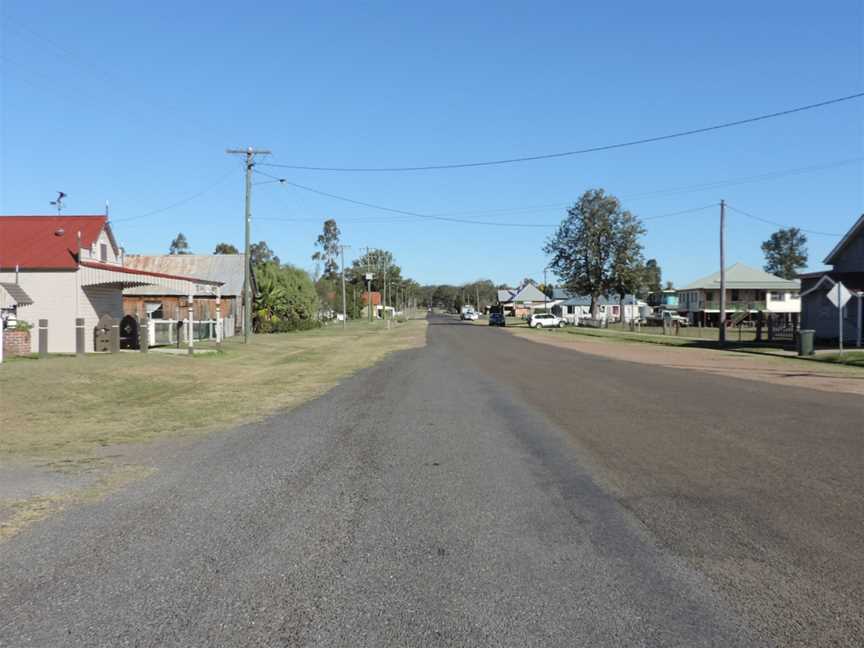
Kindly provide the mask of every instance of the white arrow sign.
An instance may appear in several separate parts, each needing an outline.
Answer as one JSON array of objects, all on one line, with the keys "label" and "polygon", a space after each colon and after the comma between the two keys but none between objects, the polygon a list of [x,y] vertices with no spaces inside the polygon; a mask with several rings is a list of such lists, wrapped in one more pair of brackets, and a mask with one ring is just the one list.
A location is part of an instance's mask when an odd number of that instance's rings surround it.
[{"label": "white arrow sign", "polygon": [[851,292],[840,282],[837,282],[836,285],[829,290],[827,297],[838,309],[844,307],[852,296]]}]

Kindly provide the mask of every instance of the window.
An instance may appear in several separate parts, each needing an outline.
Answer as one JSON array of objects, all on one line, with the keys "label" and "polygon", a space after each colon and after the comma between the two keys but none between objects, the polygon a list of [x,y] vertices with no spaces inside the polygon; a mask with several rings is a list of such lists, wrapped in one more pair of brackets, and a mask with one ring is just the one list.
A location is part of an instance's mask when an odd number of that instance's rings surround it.
[{"label": "window", "polygon": [[740,299],[740,291],[738,290],[733,289],[731,292],[731,300],[734,301],[739,301]]},{"label": "window", "polygon": [[787,295],[783,292],[779,292],[773,291],[771,292],[770,293],[770,300],[773,301],[785,301],[785,295]]},{"label": "window", "polygon": [[100,244],[100,261],[105,262],[107,261],[107,246],[105,243],[101,243],[103,244]]},{"label": "window", "polygon": [[713,301],[713,293],[709,291],[705,293],[705,300],[708,301]]}]

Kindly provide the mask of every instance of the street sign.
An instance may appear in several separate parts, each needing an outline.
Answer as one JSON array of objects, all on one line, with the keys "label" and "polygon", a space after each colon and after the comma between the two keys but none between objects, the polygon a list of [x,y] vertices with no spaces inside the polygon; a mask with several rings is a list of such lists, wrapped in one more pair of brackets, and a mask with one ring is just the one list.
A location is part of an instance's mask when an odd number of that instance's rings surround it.
[{"label": "street sign", "polygon": [[366,273],[365,275],[365,279],[368,281],[372,281],[374,277],[374,274],[372,273]]},{"label": "street sign", "polygon": [[827,296],[830,301],[838,308],[843,308],[852,296],[851,292],[840,282],[837,282],[835,286],[830,289]]}]

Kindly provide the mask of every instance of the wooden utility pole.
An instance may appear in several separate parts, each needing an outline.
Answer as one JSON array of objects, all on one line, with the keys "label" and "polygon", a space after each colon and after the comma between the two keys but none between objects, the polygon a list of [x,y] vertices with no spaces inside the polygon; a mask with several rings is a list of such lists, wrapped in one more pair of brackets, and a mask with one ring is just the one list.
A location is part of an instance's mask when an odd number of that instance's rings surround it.
[{"label": "wooden utility pole", "polygon": [[725,319],[726,307],[726,282],[725,259],[725,201],[721,199],[720,206],[720,274],[719,331],[719,341],[722,346],[726,341],[726,323]]},{"label": "wooden utility pole", "polygon": [[265,149],[255,149],[251,146],[246,149],[226,149],[227,154],[246,156],[245,195],[245,234],[244,257],[245,261],[243,294],[244,298],[244,320],[243,324],[244,338],[244,343],[248,343],[251,332],[251,283],[250,276],[251,270],[250,247],[251,221],[251,205],[252,177],[255,155],[269,155],[272,151]]},{"label": "wooden utility pole", "polygon": [[343,302],[342,306],[343,318],[343,331],[347,326],[347,319],[346,296],[345,271],[344,249],[352,247],[347,245],[340,245],[341,259],[342,300]]}]

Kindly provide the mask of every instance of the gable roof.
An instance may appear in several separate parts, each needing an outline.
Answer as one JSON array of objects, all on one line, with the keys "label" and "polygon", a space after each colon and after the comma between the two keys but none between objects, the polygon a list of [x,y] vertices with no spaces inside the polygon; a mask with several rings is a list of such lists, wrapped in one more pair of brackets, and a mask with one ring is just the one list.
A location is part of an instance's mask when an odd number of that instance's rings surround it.
[{"label": "gable roof", "polygon": [[537,302],[546,300],[547,296],[535,286],[530,283],[528,283],[515,293],[512,297],[512,301],[517,302]]},{"label": "gable roof", "polygon": [[77,268],[78,232],[81,232],[81,247],[88,248],[97,240],[101,231],[107,227],[107,218],[103,215],[65,216],[34,216],[0,216],[0,268],[14,269],[17,264],[22,270],[73,270]]},{"label": "gable roof", "polygon": [[[124,263],[127,268],[150,272],[192,277],[213,282],[222,283],[221,294],[225,296],[242,294],[244,279],[244,254],[226,254],[224,255],[126,255]],[[125,290],[124,295],[166,295],[166,289],[159,286],[142,286]]]},{"label": "gable roof", "polygon": [[506,303],[511,301],[515,292],[514,290],[510,289],[497,289],[497,299],[499,303]]},{"label": "gable roof", "polygon": [[826,265],[834,265],[836,257],[843,251],[843,249],[859,236],[864,236],[864,214],[862,214],[857,221],[843,237],[823,261]]},{"label": "gable roof", "polygon": [[[791,290],[796,290],[800,288],[800,280],[787,280],[738,262],[726,269],[726,289],[755,289],[778,290],[786,289]],[[678,291],[703,289],[708,290],[720,290],[720,272],[718,271],[712,274],[697,280],[683,287]]]}]

